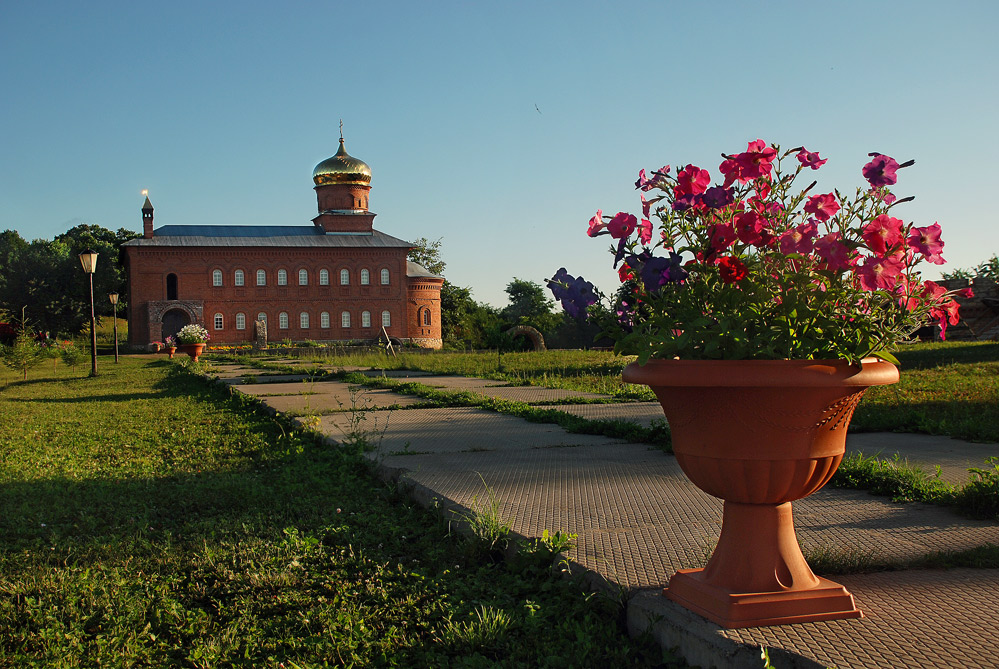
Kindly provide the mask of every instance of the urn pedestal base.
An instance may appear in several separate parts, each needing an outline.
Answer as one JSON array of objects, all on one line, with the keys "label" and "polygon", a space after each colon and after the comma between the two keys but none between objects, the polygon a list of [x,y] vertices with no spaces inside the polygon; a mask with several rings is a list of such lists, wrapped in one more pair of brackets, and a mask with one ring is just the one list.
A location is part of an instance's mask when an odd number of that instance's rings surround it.
[{"label": "urn pedestal base", "polygon": [[862,618],[863,614],[856,606],[852,595],[842,586],[818,576],[819,585],[804,591],[782,591],[755,593],[735,593],[703,581],[703,570],[693,570],[679,570],[671,579],[663,594],[680,605],[723,627],[731,629],[841,619]]},{"label": "urn pedestal base", "polygon": [[727,629],[862,617],[862,612],[856,607],[853,596],[841,585],[827,579],[815,576],[802,555],[794,530],[791,503],[772,504],[744,504],[725,501],[723,527],[717,546],[706,568],[680,570],[673,576],[663,595]]}]

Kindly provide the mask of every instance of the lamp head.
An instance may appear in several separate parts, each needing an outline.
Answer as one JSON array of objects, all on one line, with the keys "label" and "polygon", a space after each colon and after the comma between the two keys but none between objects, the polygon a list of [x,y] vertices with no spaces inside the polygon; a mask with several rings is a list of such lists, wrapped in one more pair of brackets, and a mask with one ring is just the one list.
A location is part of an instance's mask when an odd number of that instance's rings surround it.
[{"label": "lamp head", "polygon": [[95,272],[98,253],[89,249],[80,254],[79,257],[84,272],[88,274],[92,274]]}]

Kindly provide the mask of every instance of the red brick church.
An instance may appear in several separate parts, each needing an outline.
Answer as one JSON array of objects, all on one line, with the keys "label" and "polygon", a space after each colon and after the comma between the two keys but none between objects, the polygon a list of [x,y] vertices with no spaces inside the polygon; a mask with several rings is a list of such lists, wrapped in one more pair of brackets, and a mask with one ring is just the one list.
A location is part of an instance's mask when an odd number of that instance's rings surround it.
[{"label": "red brick church", "polygon": [[338,153],[317,165],[313,173],[319,212],[310,226],[170,225],[153,228],[154,209],[147,196],[142,208],[143,236],[124,244],[128,279],[129,344],[143,347],[162,340],[190,322],[204,325],[212,336],[211,344],[253,343],[257,321],[265,322],[268,340],[355,342],[376,339],[384,328],[388,336],[423,347],[441,348],[441,311],[440,294],[443,278],[406,259],[412,244],[373,229],[374,214],[368,210],[371,174],[368,164],[347,154],[341,137]]}]

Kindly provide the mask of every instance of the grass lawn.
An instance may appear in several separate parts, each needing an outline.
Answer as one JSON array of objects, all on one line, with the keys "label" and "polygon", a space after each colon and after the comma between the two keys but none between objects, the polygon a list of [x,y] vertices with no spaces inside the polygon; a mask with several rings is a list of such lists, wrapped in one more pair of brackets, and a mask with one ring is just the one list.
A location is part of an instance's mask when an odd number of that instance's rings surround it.
[{"label": "grass lawn", "polygon": [[584,593],[571,579],[553,577],[542,561],[498,562],[474,539],[452,535],[441,520],[375,480],[357,450],[325,446],[256,410],[255,404],[206,383],[165,359],[123,357],[120,366],[102,357],[99,378],[46,364],[30,372],[26,383],[6,375],[0,385],[0,666],[189,666],[304,667],[327,666],[665,666],[659,647],[623,635],[620,602]]}]

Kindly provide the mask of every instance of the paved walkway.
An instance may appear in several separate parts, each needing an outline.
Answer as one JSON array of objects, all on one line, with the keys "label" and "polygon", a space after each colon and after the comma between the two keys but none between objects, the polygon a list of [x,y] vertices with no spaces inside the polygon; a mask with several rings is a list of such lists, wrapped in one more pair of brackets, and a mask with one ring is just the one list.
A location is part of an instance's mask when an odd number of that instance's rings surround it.
[{"label": "paved walkway", "polygon": [[[577,533],[577,544],[568,557],[595,582],[628,594],[628,623],[635,632],[650,626],[666,647],[677,646],[690,663],[706,667],[760,667],[758,644],[767,645],[777,667],[999,667],[999,570],[921,570],[832,577],[852,591],[865,619],[734,630],[723,630],[662,597],[660,591],[677,568],[702,566],[719,535],[722,502],[701,492],[686,479],[673,457],[646,446],[609,438],[565,433],[561,428],[473,408],[410,408],[421,400],[389,391],[360,389],[338,382],[314,382],[303,376],[256,378],[260,371],[223,366],[217,372],[239,391],[255,395],[278,411],[297,413],[334,439],[340,439],[359,410],[365,412],[362,424],[377,448],[371,454],[384,476],[398,479],[424,504],[437,499],[443,506],[463,510],[482,508],[492,497],[517,534],[538,537],[544,529]],[[967,520],[940,506],[894,504],[863,492],[826,488],[794,505],[799,540],[806,555],[840,554],[849,559],[908,559],[936,551],[959,550],[999,542],[999,523]],[[887,456],[898,453],[910,462],[941,466],[941,476],[957,483],[965,481],[967,466],[981,466],[987,456],[999,455],[999,444],[972,444],[938,437],[873,433],[850,435],[849,449]],[[427,385],[540,403],[593,395],[536,388],[508,388],[490,380],[396,373]],[[653,403],[567,404],[557,408],[591,418],[620,418],[645,423],[662,419],[661,409]]]}]

